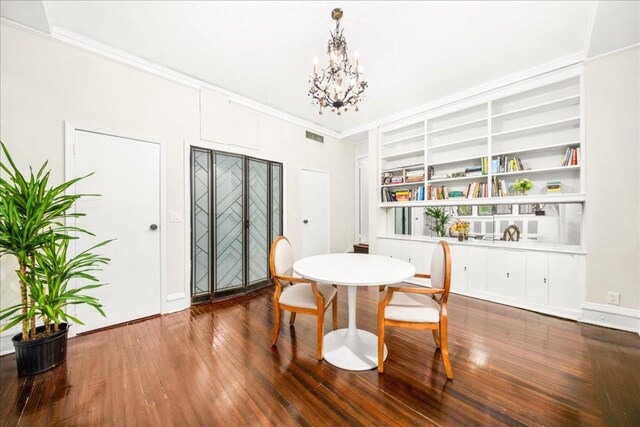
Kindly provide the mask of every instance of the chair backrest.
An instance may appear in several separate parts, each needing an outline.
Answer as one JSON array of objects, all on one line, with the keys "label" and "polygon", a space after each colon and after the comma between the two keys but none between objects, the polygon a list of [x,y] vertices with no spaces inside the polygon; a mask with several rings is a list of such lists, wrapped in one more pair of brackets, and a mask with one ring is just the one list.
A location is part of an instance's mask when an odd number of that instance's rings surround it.
[{"label": "chair backrest", "polygon": [[518,226],[516,225],[509,225],[504,231],[503,236],[503,240],[506,241],[513,241],[518,242],[520,238],[520,230]]},{"label": "chair backrest", "polygon": [[451,274],[451,261],[449,245],[446,241],[440,241],[436,246],[431,261],[431,284],[433,288],[444,289],[442,296],[439,301],[443,302],[447,301],[450,288]]},{"label": "chair backrest", "polygon": [[277,276],[292,276],[294,260],[292,248],[287,238],[283,236],[278,236],[272,244],[270,252],[269,263],[271,274],[275,281]]}]

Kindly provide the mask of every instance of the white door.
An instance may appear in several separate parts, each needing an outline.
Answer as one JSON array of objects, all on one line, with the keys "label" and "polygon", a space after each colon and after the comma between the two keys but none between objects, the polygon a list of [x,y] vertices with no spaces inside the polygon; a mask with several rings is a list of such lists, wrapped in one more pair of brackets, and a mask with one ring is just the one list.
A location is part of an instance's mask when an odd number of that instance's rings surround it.
[{"label": "white door", "polygon": [[506,251],[506,270],[507,274],[505,295],[509,297],[522,301],[525,301],[526,289],[526,280],[527,266],[526,253],[519,251]]},{"label": "white door", "polygon": [[487,248],[469,247],[468,250],[467,264],[468,268],[467,273],[468,288],[471,289],[483,292],[487,290]]},{"label": "white door", "polygon": [[454,291],[460,289],[467,289],[467,247],[460,245],[450,245],[451,261],[451,290]]},{"label": "white door", "polygon": [[577,257],[570,254],[548,253],[548,302],[551,306],[570,309],[580,309],[579,286],[579,279]]},{"label": "white door", "polygon": [[548,305],[548,282],[547,278],[548,274],[548,254],[541,252],[529,252],[527,255],[526,300],[530,302]]},{"label": "white door", "polygon": [[302,251],[303,257],[329,253],[330,249],[329,204],[329,174],[321,172],[306,170],[301,170],[300,191],[301,208],[302,216]]},{"label": "white door", "polygon": [[75,130],[74,176],[93,175],[76,184],[76,193],[100,194],[100,197],[86,197],[77,203],[76,211],[87,215],[77,219],[76,225],[94,233],[95,237],[83,236],[76,243],[76,254],[102,240],[117,239],[104,247],[99,248],[99,252],[112,260],[97,277],[108,285],[88,291],[103,304],[106,318],[101,316],[94,308],[84,305],[77,305],[76,315],[85,325],[78,325],[77,332],[84,332],[156,314],[161,310],[160,210],[160,148],[158,144],[84,131]]},{"label": "white door", "polygon": [[368,179],[368,157],[363,157],[358,159],[357,164],[357,191],[358,195],[357,206],[357,239],[359,243],[367,243],[368,241],[369,216],[368,207],[369,180]]}]

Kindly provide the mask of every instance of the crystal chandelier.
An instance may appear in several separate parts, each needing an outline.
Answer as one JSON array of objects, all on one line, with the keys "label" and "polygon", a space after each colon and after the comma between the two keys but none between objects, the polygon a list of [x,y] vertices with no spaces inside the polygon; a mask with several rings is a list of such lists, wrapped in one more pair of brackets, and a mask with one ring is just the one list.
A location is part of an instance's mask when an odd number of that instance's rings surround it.
[{"label": "crystal chandelier", "polygon": [[331,37],[328,43],[327,52],[329,59],[329,66],[317,73],[317,67],[318,59],[314,59],[313,71],[308,82],[312,85],[307,95],[312,96],[312,105],[319,105],[319,114],[322,114],[324,108],[329,107],[340,116],[343,108],[346,113],[349,107],[354,107],[358,111],[358,104],[364,97],[364,92],[367,87],[367,82],[362,80],[363,69],[359,62],[358,54],[354,55],[355,61],[355,66],[350,63],[347,54],[347,43],[339,24],[344,12],[337,8],[332,11],[331,16],[336,22],[335,31],[330,33]]}]

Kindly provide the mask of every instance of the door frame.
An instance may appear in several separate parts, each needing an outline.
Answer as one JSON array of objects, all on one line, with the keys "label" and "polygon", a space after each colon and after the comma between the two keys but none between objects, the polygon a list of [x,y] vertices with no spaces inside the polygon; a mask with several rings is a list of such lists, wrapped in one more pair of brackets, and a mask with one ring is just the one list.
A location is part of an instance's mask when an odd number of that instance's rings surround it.
[{"label": "door frame", "polygon": [[[147,138],[116,131],[102,129],[92,126],[75,125],[68,121],[64,121],[64,176],[65,182],[76,177],[74,160],[75,132],[80,131],[133,140],[138,142],[156,144],[160,147],[160,175],[159,179],[160,203],[159,209],[160,217],[160,282],[161,293],[160,308],[161,315],[184,309],[182,301],[183,293],[167,295],[167,263],[168,259],[167,250],[168,235],[167,204],[167,175],[166,144],[164,140]],[[73,325],[69,332],[70,336],[76,336],[76,329]],[[75,194],[76,190],[75,185],[70,188],[69,194]],[[72,309],[75,315],[75,305]],[[75,243],[73,249],[75,254]]]},{"label": "door frame", "polygon": [[287,188],[286,182],[287,176],[286,162],[282,158],[265,153],[263,153],[258,150],[245,148],[228,144],[218,143],[201,140],[192,141],[184,138],[183,145],[183,181],[184,197],[183,201],[184,217],[184,249],[184,296],[187,300],[185,303],[187,307],[192,305],[191,298],[191,284],[192,276],[191,253],[192,245],[191,222],[191,161],[190,157],[192,147],[224,152],[253,158],[258,155],[260,156],[259,160],[263,160],[275,162],[282,164],[282,231],[283,235],[287,234],[286,206]]},{"label": "door frame", "polygon": [[[358,233],[360,222],[361,215],[360,200],[360,185],[358,172],[359,170],[359,161],[370,158],[368,154],[361,155],[355,156],[354,167],[355,174],[354,175],[356,200],[355,207],[355,225],[354,229],[355,241],[356,243],[360,243],[360,239],[362,236]],[[367,228],[366,233],[367,239],[367,243],[369,243],[368,240],[369,231]],[[368,209],[368,206],[365,207]]]},{"label": "door frame", "polygon": [[[331,186],[331,175],[329,170],[318,169],[316,168],[300,167],[300,176],[304,170],[305,171],[320,173],[326,174],[328,179],[327,196],[327,209],[328,231],[329,229],[328,238],[328,245],[329,253],[331,253]],[[302,213],[302,206],[301,202],[302,198],[301,196],[303,191],[302,186],[299,186],[298,193],[298,198],[300,205],[300,216]],[[301,237],[301,241],[302,245],[301,248],[301,252],[304,252],[304,231],[301,223],[300,222]],[[301,175],[299,181],[297,182],[301,182]],[[298,217],[297,220],[301,220]]]}]

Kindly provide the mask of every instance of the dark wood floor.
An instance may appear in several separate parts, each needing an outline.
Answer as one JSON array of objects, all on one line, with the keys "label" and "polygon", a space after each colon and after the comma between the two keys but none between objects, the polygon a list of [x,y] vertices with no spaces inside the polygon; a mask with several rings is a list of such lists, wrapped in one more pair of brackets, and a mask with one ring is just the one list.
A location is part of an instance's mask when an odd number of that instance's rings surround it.
[{"label": "dark wood floor", "polygon": [[[272,311],[269,288],[237,299],[197,306],[185,311],[71,339],[66,364],[33,378],[17,379],[13,354],[0,358],[0,419],[3,425],[151,425],[155,426],[222,425],[541,425],[560,426],[583,425],[640,426],[640,337],[636,334],[605,329],[544,316],[522,310],[453,295],[450,304],[450,353],[456,380],[447,383],[439,352],[435,350],[431,332],[388,328],[387,339],[389,355],[383,376],[374,371],[351,373],[315,360],[315,318],[299,315],[294,328],[283,326],[277,350],[269,345]],[[359,290],[358,327],[375,332],[376,290],[372,288]],[[340,290],[340,327],[347,324],[346,294]]]}]

